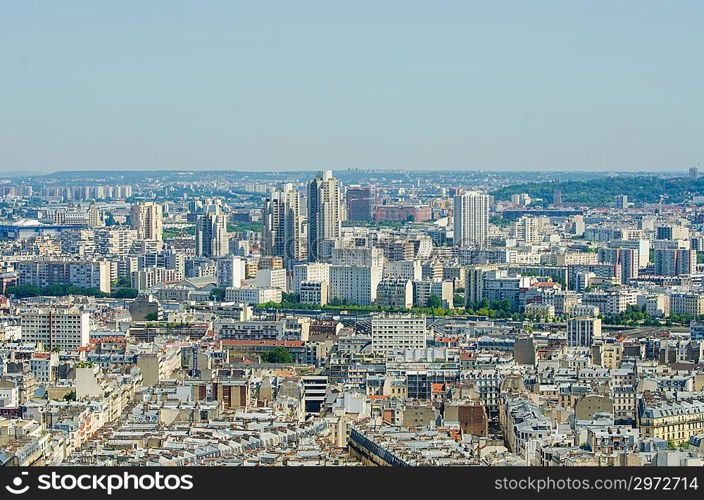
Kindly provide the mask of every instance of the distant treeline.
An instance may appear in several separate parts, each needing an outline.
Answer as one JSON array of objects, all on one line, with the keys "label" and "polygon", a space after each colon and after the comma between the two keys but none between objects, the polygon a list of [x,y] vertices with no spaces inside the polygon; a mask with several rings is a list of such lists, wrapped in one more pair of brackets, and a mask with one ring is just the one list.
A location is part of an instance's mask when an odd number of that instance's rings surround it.
[{"label": "distant treeline", "polygon": [[540,198],[544,200],[544,204],[552,203],[552,195],[555,190],[560,190],[564,203],[582,203],[593,206],[602,206],[613,202],[616,195],[624,194],[628,196],[630,202],[658,203],[663,196],[663,202],[676,203],[685,201],[693,195],[698,195],[704,192],[704,178],[697,179],[677,177],[673,178],[664,178],[653,176],[615,176],[583,181],[550,182],[544,183],[528,183],[509,185],[492,193],[497,200],[508,200],[514,194],[526,193],[535,198]]},{"label": "distant treeline", "polygon": [[23,298],[45,296],[53,296],[55,297],[73,295],[98,297],[121,298],[135,298],[138,294],[138,290],[133,288],[119,288],[113,291],[109,294],[104,292],[97,288],[90,288],[78,287],[71,285],[52,285],[45,287],[40,287],[32,285],[19,285],[6,288],[6,295],[11,295],[17,298]]}]

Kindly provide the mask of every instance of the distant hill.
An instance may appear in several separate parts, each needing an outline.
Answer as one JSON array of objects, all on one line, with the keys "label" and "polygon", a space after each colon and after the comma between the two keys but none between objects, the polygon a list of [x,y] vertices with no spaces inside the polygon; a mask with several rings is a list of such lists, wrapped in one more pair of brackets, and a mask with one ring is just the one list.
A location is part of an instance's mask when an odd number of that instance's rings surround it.
[{"label": "distant hill", "polygon": [[44,174],[40,172],[24,171],[4,171],[0,170],[0,178],[24,177],[33,176],[37,176]]},{"label": "distant hill", "polygon": [[630,202],[658,203],[661,197],[665,195],[664,202],[677,203],[688,200],[694,195],[701,195],[704,191],[704,178],[692,179],[687,177],[665,178],[654,176],[615,176],[583,181],[552,182],[542,183],[527,183],[510,185],[497,190],[492,193],[497,200],[509,200],[512,194],[527,193],[533,198],[540,198],[544,200],[544,204],[552,203],[552,194],[554,190],[559,190],[562,194],[562,202],[567,203],[582,203],[592,206],[602,206],[613,202],[616,195],[623,194],[627,195]]}]

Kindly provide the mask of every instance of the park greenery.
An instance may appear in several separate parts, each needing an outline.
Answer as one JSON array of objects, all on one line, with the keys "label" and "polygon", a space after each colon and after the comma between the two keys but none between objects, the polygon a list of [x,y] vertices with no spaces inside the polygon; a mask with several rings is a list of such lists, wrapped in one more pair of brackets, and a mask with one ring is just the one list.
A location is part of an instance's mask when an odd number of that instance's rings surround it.
[{"label": "park greenery", "polygon": [[683,326],[688,326],[692,320],[704,320],[704,315],[696,316],[683,314],[671,313],[668,317],[660,319],[653,317],[642,308],[635,305],[628,305],[625,311],[617,314],[598,316],[601,318],[604,325],[642,326],[666,326],[666,327],[678,325]]},{"label": "park greenery", "polygon": [[194,236],[196,232],[195,225],[188,225],[190,226],[176,227],[164,228],[162,231],[162,235],[164,239],[178,238],[181,237]]},{"label": "park greenery", "polygon": [[333,298],[329,303],[323,306],[315,304],[308,304],[297,302],[268,302],[257,305],[261,309],[274,309],[278,310],[285,309],[324,311],[370,312],[392,312],[421,314],[431,316],[453,316],[463,314],[463,309],[448,309],[441,307],[424,307],[402,308],[388,306],[374,305],[359,305],[351,304],[344,300]]},{"label": "park greenery", "polygon": [[511,225],[511,221],[502,217],[501,215],[495,215],[490,218],[489,222],[492,224],[503,227],[506,227]]},{"label": "park greenery", "polygon": [[628,305],[625,311],[618,314],[608,315],[601,315],[602,323],[606,325],[629,325],[633,326],[641,324],[644,326],[659,326],[660,324],[659,320],[654,319],[640,307],[633,305]]},{"label": "park greenery", "polygon": [[[434,295],[429,298],[427,307],[402,308],[376,305],[369,305],[363,306],[351,304],[346,301],[334,298],[326,305],[300,303],[298,295],[294,294],[283,294],[283,302],[268,302],[257,305],[259,309],[329,311],[409,313],[437,317],[467,315],[501,320],[524,321],[550,321],[554,323],[564,321],[564,317],[545,318],[537,315],[513,311],[509,300],[494,301],[484,300],[467,304],[466,308],[461,306],[462,302],[455,303],[458,307],[452,309],[442,308],[440,299]],[[621,326],[651,326],[655,327],[686,326],[693,320],[698,319],[704,321],[704,315],[698,317],[673,313],[665,318],[656,318],[645,312],[643,308],[630,304],[624,312],[611,315],[598,315],[604,325]]]},{"label": "park greenery", "polygon": [[470,303],[466,306],[467,313],[471,315],[484,316],[492,318],[509,318],[513,316],[511,309],[511,304],[509,300],[494,301],[490,301],[487,299],[484,300]]},{"label": "park greenery", "polygon": [[238,232],[252,231],[255,232],[261,232],[263,227],[263,223],[257,221],[255,222],[232,222],[227,224],[227,229],[229,233]]}]

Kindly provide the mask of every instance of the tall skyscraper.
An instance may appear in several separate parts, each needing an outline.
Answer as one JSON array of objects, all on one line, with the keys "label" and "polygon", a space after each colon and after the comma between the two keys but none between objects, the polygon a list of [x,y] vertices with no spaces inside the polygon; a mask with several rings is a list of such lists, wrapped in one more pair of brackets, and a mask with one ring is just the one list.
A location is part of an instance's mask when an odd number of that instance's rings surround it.
[{"label": "tall skyscraper", "polygon": [[131,205],[130,218],[130,224],[131,228],[136,230],[138,239],[163,241],[163,223],[162,206],[154,202],[140,202],[135,204]]},{"label": "tall skyscraper", "polygon": [[227,221],[226,216],[218,205],[211,205],[206,208],[203,215],[198,218],[196,225],[196,255],[206,257],[219,257],[229,254],[229,241],[227,231]]},{"label": "tall skyscraper", "polygon": [[240,288],[242,282],[245,278],[245,262],[238,257],[230,255],[216,259],[216,277],[218,287],[224,288],[229,287]]},{"label": "tall skyscraper", "polygon": [[263,216],[264,221],[263,230],[263,251],[265,255],[284,257],[287,267],[291,267],[295,261],[302,261],[306,255],[306,246],[303,240],[303,232],[301,212],[301,200],[300,193],[294,189],[291,183],[285,185],[283,189],[277,189],[272,192],[270,197],[266,199]]},{"label": "tall skyscraper", "polygon": [[324,171],[311,181],[308,187],[308,257],[310,261],[317,261],[322,257],[321,252],[323,241],[339,237],[341,232],[342,206],[341,190],[339,181],[332,176],[332,171]]},{"label": "tall skyscraper", "polygon": [[691,274],[696,272],[697,254],[696,250],[686,249],[678,249],[673,248],[669,249],[655,249],[654,268],[655,275],[666,276],[674,276]]},{"label": "tall skyscraper", "polygon": [[481,248],[488,245],[489,211],[489,196],[478,192],[467,192],[454,197],[454,241],[456,246]]},{"label": "tall skyscraper", "polygon": [[638,278],[639,274],[639,253],[638,249],[632,248],[599,248],[598,253],[599,261],[603,263],[615,264],[621,267],[621,275],[623,283],[628,283],[633,279]]},{"label": "tall skyscraper", "polygon": [[87,213],[88,225],[91,227],[97,227],[105,225],[102,211],[98,209],[98,208],[94,202],[91,202],[88,209]]}]

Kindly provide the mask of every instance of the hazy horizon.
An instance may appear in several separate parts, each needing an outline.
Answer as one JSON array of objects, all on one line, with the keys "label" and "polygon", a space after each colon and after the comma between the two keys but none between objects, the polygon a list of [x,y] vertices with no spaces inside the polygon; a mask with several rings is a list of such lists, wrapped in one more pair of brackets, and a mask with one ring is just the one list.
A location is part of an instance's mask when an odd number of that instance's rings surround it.
[{"label": "hazy horizon", "polygon": [[[117,174],[122,173],[154,172],[206,173],[239,173],[254,174],[258,173],[267,174],[283,174],[316,173],[325,170],[332,170],[333,174],[344,172],[348,172],[348,169],[336,169],[332,168],[318,169],[283,169],[275,170],[253,169],[234,169],[230,168],[210,169],[205,168],[197,169],[144,168],[106,169],[86,169],[34,171],[6,171],[0,168],[0,177],[20,177],[47,176],[67,174],[96,173]],[[642,176],[689,177],[689,170],[654,171],[634,170],[594,170],[590,172],[581,172],[577,170],[540,170],[536,169],[526,170],[453,169],[445,169],[441,171],[437,169],[410,168],[404,169],[385,168],[373,169],[366,169],[360,168],[355,171],[363,172],[367,171],[382,173],[407,172],[430,173],[452,172],[463,173],[473,172],[484,173],[509,174],[513,173],[523,175],[528,173],[545,174],[564,174],[577,175],[581,174],[588,175],[597,174],[605,176],[617,176],[621,175],[634,176]]]},{"label": "hazy horizon", "polygon": [[171,1],[75,2],[6,2],[0,26],[0,56],[4,78],[0,80],[3,108],[0,123],[0,172],[54,173],[63,171],[218,170],[284,172],[330,169],[626,172],[680,173],[704,160],[704,70],[702,66],[704,3],[696,1],[557,2],[553,1],[486,3],[449,1],[434,5],[413,1],[336,3],[316,1],[266,3]]}]

